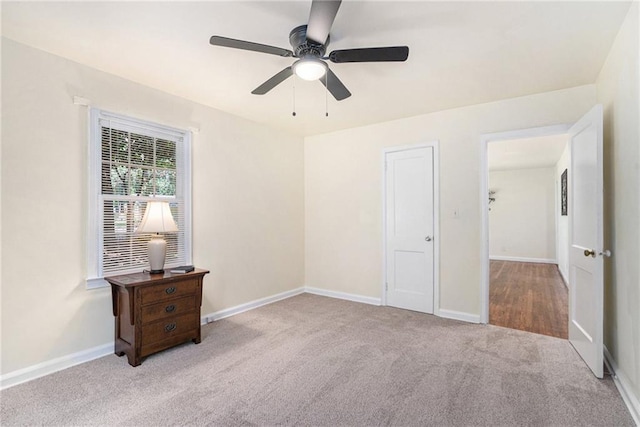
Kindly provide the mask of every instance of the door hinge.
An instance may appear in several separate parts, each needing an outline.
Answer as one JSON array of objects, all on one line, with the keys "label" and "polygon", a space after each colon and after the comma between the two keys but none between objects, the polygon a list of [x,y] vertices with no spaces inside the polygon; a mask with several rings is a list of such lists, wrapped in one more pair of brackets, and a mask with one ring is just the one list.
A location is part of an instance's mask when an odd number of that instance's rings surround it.
[{"label": "door hinge", "polygon": [[385,282],[385,291],[388,291],[388,282]]}]

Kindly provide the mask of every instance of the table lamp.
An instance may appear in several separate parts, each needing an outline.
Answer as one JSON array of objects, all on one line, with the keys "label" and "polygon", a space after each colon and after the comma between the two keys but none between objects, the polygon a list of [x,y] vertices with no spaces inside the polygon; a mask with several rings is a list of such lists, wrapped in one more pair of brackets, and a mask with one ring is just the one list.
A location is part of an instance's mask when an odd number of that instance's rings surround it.
[{"label": "table lamp", "polygon": [[166,255],[166,242],[160,233],[173,232],[177,232],[178,228],[172,216],[168,202],[164,201],[151,201],[147,203],[144,215],[142,220],[135,232],[138,234],[145,233],[154,233],[151,239],[148,243],[148,256],[150,267],[149,273],[153,274],[164,273],[163,269]]}]

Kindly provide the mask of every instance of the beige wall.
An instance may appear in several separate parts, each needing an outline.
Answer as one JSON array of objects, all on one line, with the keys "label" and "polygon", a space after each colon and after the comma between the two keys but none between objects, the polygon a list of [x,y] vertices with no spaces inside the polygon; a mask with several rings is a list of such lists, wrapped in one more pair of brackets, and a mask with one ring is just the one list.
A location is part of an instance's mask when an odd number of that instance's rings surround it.
[{"label": "beige wall", "polygon": [[552,262],[556,260],[556,231],[555,212],[556,208],[555,177],[555,168],[530,168],[524,169],[489,171],[489,188],[495,191],[496,202],[492,203],[489,213],[489,243],[490,257],[517,258],[524,260]]},{"label": "beige wall", "polygon": [[640,114],[640,82],[639,5],[637,0],[632,6],[601,72],[597,80],[597,98],[604,108],[605,206],[605,243],[613,251],[613,257],[605,262],[605,344],[618,365],[618,376],[631,388],[636,400],[636,410],[640,413],[640,312]]},{"label": "beige wall", "polygon": [[71,103],[74,95],[88,98],[96,107],[176,127],[200,127],[193,139],[193,244],[194,264],[212,271],[205,279],[202,313],[206,314],[303,286],[304,229],[303,140],[233,116],[69,61],[3,38],[2,49],[2,325],[2,374],[8,373],[113,341],[113,321],[109,289],[86,290],[87,156],[87,108]]},{"label": "beige wall", "polygon": [[[406,145],[435,140],[440,140],[440,233],[435,237],[440,246],[440,308],[478,316],[480,312],[481,255],[481,225],[479,191],[480,137],[484,134],[573,122],[595,105],[595,86],[588,85],[576,88],[439,112],[365,127],[305,138],[305,284],[312,287],[373,297],[381,297],[382,270],[382,148],[396,145]],[[459,210],[459,217],[454,219],[453,210]]]}]

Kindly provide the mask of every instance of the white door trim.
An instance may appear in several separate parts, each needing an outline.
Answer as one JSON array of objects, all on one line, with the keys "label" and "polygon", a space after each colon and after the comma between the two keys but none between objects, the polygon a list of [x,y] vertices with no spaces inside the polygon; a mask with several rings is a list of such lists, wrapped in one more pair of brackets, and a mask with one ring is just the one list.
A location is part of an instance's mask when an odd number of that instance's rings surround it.
[{"label": "white door trim", "polygon": [[390,153],[420,148],[426,148],[431,147],[433,150],[433,217],[434,225],[433,237],[434,287],[433,291],[434,303],[434,315],[440,316],[440,310],[439,289],[440,285],[439,278],[440,239],[439,216],[439,141],[435,140],[429,142],[407,145],[389,147],[382,150],[381,157],[381,166],[382,206],[382,260],[381,303],[382,307],[387,305],[385,284],[387,271],[386,262],[386,250],[387,246],[386,235],[386,207],[387,197],[386,190],[385,163],[386,155]]},{"label": "white door trim", "polygon": [[489,208],[487,195],[489,190],[488,181],[488,143],[496,141],[541,137],[567,133],[572,124],[562,124],[549,126],[486,134],[481,135],[480,176],[480,198],[481,224],[481,309],[480,322],[486,325],[489,321],[489,284],[490,280],[489,263],[489,218],[488,214]]}]

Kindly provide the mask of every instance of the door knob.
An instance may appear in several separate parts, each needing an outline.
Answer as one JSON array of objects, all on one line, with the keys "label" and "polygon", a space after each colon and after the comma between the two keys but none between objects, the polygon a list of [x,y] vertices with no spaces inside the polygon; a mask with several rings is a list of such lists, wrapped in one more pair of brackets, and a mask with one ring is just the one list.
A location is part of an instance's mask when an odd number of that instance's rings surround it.
[{"label": "door knob", "polygon": [[425,236],[425,241],[430,242],[432,240],[431,236],[427,236],[426,238]]},{"label": "door knob", "polygon": [[586,257],[591,256],[595,258],[596,255],[595,250],[584,249],[584,256]]},{"label": "door knob", "polygon": [[600,251],[599,255],[608,257],[612,257],[610,256],[612,255],[610,250],[605,250],[601,252]]}]

